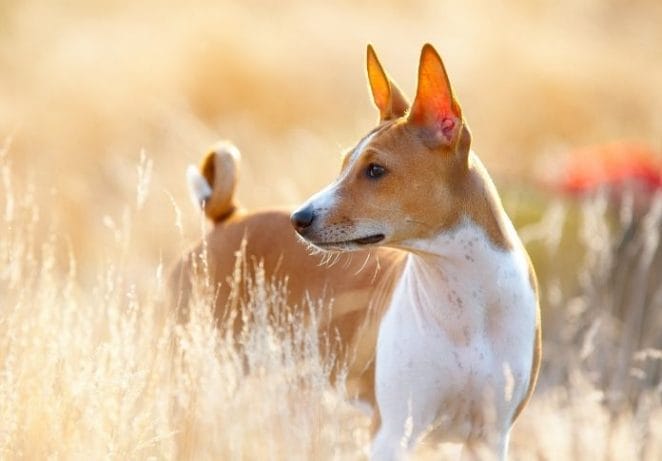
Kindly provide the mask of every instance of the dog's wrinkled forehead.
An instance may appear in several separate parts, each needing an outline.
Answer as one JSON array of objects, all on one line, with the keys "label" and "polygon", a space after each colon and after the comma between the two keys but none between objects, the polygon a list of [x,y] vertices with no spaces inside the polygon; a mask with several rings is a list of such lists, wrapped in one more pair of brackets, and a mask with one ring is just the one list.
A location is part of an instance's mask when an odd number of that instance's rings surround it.
[{"label": "dog's wrinkled forehead", "polygon": [[383,123],[374,128],[365,135],[357,144],[354,148],[347,151],[343,158],[342,169],[343,169],[355,162],[366,149],[369,144],[383,133],[393,126],[396,121],[388,121],[390,122]]}]

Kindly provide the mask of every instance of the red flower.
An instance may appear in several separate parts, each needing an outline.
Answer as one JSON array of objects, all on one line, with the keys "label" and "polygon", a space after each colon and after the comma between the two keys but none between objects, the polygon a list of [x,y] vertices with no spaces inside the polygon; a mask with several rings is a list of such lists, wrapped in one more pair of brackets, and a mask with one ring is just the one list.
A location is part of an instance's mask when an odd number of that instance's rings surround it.
[{"label": "red flower", "polygon": [[657,190],[662,188],[662,157],[646,146],[621,142],[595,146],[579,149],[573,152],[558,184],[561,190],[567,193],[582,195],[607,187],[614,192],[619,192],[621,188],[634,186],[652,195]]}]

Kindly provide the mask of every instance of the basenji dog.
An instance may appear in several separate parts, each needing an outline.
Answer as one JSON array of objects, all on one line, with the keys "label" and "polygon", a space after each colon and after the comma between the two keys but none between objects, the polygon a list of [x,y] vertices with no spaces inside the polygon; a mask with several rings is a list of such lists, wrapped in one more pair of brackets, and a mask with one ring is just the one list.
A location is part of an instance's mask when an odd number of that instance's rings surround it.
[{"label": "basenji dog", "polygon": [[453,92],[441,58],[431,45],[424,45],[420,58],[417,93],[411,107],[401,92],[384,71],[370,45],[367,54],[367,72],[374,102],[380,113],[380,123],[345,154],[339,177],[292,214],[292,223],[301,237],[318,249],[343,253],[385,246],[406,252],[406,258],[378,331],[375,389],[381,424],[372,442],[371,455],[374,460],[403,459],[423,438],[432,443],[463,442],[463,453],[470,459],[506,459],[510,428],[531,396],[537,379],[541,354],[541,335],[536,278],[529,257],[502,205],[492,180],[471,147],[471,134]]},{"label": "basenji dog", "polygon": [[[194,200],[212,224],[211,230],[176,265],[170,276],[171,297],[183,321],[188,317],[186,313],[194,283],[200,283],[200,277],[208,277],[213,291],[213,309],[220,328],[231,328],[236,339],[244,326],[244,318],[238,310],[249,295],[232,281],[242,244],[246,276],[254,280],[257,274],[256,265],[261,264],[267,282],[286,280],[286,300],[288,307],[305,314],[312,308],[317,309],[316,316],[320,331],[321,348],[325,360],[330,357],[337,358],[331,377],[334,381],[336,373],[347,366],[346,389],[349,397],[374,406],[374,357],[378,327],[392,289],[388,286],[402,266],[403,258],[397,251],[385,249],[367,250],[328,261],[328,255],[310,253],[297,236],[290,223],[291,209],[274,209],[248,212],[239,206],[235,194],[239,173],[240,151],[229,142],[219,142],[206,153],[198,166],[190,166],[187,172],[189,189]],[[228,302],[232,295],[239,296],[239,302]]]}]

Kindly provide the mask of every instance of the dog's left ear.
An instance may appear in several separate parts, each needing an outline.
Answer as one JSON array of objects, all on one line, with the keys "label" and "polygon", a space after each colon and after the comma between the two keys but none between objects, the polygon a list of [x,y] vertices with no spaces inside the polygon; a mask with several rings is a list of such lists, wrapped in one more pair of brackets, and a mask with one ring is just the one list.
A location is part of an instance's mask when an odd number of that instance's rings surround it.
[{"label": "dog's left ear", "polygon": [[380,113],[380,121],[390,120],[404,116],[409,108],[409,103],[397,86],[393,83],[384,70],[381,65],[371,44],[367,46],[367,71],[368,79],[374,102]]},{"label": "dog's left ear", "polygon": [[426,133],[426,140],[430,147],[437,147],[441,146],[454,147],[464,131],[462,117],[461,108],[453,96],[451,86],[443,63],[438,53],[430,44],[425,44],[422,50],[420,59],[417,92],[409,117],[410,122],[424,129]]}]

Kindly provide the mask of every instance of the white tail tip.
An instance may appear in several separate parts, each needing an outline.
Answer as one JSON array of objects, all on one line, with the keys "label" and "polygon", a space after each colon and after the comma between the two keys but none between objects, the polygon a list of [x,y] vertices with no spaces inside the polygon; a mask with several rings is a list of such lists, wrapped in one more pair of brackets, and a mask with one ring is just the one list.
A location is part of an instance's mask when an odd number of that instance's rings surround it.
[{"label": "white tail tip", "polygon": [[201,209],[204,203],[208,201],[212,193],[212,188],[204,177],[200,172],[197,167],[193,165],[189,165],[186,172],[188,186],[191,198],[196,206]]}]

